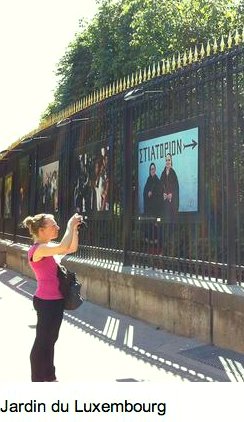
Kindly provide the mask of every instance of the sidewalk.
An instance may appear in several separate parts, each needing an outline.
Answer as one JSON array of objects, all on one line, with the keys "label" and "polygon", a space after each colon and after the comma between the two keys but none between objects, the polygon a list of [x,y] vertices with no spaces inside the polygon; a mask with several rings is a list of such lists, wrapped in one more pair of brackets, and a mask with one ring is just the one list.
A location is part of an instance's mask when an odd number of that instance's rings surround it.
[{"label": "sidewalk", "polygon": [[[57,369],[57,375],[60,382],[99,381],[115,381],[119,382],[132,381],[137,382],[141,381],[212,382],[221,381],[244,382],[244,356],[229,350],[203,344],[196,340],[173,335],[158,329],[154,326],[90,303],[86,301],[77,311],[66,311],[56,348],[55,365]],[[13,382],[28,382],[30,378],[29,355],[35,334],[36,315],[32,305],[32,296],[35,290],[35,281],[11,270],[4,268],[0,268],[0,307],[1,343],[0,382],[6,381]]]}]

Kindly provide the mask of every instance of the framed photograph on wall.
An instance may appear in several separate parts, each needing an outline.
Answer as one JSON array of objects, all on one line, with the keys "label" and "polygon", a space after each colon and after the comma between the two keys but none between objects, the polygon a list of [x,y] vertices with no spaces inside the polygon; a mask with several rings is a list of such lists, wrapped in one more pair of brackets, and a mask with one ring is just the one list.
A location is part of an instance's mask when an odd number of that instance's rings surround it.
[{"label": "framed photograph on wall", "polygon": [[21,221],[28,215],[29,207],[29,156],[27,156],[19,159],[19,174],[18,195],[18,217],[19,221]]},{"label": "framed photograph on wall", "polygon": [[189,122],[164,130],[148,133],[141,136],[138,140],[138,179],[137,192],[138,214],[145,217],[156,217],[166,221],[175,221],[176,217],[181,214],[196,213],[199,211],[199,161],[200,139],[200,125],[193,121]]},{"label": "framed photograph on wall", "polygon": [[111,202],[110,204],[111,196],[110,174],[111,160],[111,149],[107,142],[103,142],[98,144],[89,145],[86,150],[76,154],[74,158],[74,169],[73,180],[74,178],[72,197],[73,207],[77,212],[84,213],[98,213],[96,214],[108,213],[111,209]]},{"label": "framed photograph on wall", "polygon": [[12,216],[12,198],[13,180],[13,175],[14,174],[10,173],[4,177],[4,217],[7,218],[11,218]]},{"label": "framed photograph on wall", "polygon": [[2,216],[2,208],[3,210],[2,206],[3,192],[3,177],[0,177],[0,219]]},{"label": "framed photograph on wall", "polygon": [[59,206],[58,202],[59,182],[59,161],[55,161],[50,163],[44,164],[39,166],[38,177],[38,187],[37,185],[38,193],[38,212],[42,212],[54,214],[58,213]]}]

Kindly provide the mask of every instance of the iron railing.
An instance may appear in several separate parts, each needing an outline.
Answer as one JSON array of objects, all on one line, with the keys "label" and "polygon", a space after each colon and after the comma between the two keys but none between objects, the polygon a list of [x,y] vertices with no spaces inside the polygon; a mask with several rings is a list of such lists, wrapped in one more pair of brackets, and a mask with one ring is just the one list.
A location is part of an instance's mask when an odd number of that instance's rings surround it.
[{"label": "iron railing", "polygon": [[[54,213],[63,228],[67,217],[78,208],[87,220],[87,228],[81,229],[80,246],[76,256],[88,259],[100,259],[112,262],[119,261],[127,265],[160,269],[175,274],[182,274],[235,284],[244,282],[244,81],[244,49],[241,43],[231,48],[230,40],[227,51],[201,51],[164,61],[132,76],[128,80],[120,81],[90,96],[49,120],[32,133],[30,142],[26,142],[27,135],[12,146],[12,153],[7,154],[0,168],[1,209],[0,232],[2,238],[24,243],[31,243],[26,231],[18,225],[26,215],[44,211]],[[138,202],[140,186],[138,155],[138,146],[142,140],[148,140],[197,126],[199,130],[198,155],[198,208],[192,212],[178,212],[175,221],[170,221],[159,213],[153,216],[140,212]],[[108,162],[100,165],[106,168],[106,178],[109,191],[106,204],[99,212],[94,202],[96,163],[108,155]],[[48,201],[43,189],[45,185],[42,172],[53,173],[57,165],[58,171],[58,187],[56,184],[56,203]],[[134,87],[143,89],[144,94],[132,101],[124,102],[124,95]],[[58,120],[66,119],[70,118],[68,124],[57,124]],[[22,151],[14,153],[17,146],[22,146]],[[50,163],[57,163],[52,167],[48,167]],[[164,161],[166,154],[165,150],[162,156]],[[84,165],[87,173],[83,175]],[[12,186],[8,186],[11,178]],[[83,191],[79,191],[81,184]]]}]

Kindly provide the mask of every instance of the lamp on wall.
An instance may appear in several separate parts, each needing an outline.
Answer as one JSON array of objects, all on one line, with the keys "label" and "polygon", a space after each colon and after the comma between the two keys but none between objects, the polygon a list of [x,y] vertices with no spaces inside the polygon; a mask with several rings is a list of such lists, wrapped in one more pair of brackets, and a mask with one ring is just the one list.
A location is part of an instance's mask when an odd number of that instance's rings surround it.
[{"label": "lamp on wall", "polygon": [[32,137],[26,138],[21,141],[21,145],[26,144],[27,144],[33,141],[45,139],[49,139],[49,136],[38,136],[36,137]]},{"label": "lamp on wall", "polygon": [[10,155],[14,153],[18,153],[23,151],[23,149],[18,148],[12,149],[5,149],[0,152],[0,156],[3,155],[3,156],[4,157],[0,158],[0,162],[4,162],[8,161],[9,154]]},{"label": "lamp on wall", "polygon": [[130,91],[124,95],[124,99],[125,101],[129,101],[134,100],[145,95],[146,94],[153,94],[162,93],[165,91],[159,90],[145,90],[142,88],[137,88]]},{"label": "lamp on wall", "polygon": [[92,119],[88,117],[83,117],[85,118],[67,118],[63,119],[56,123],[56,127],[60,127],[68,125],[72,123],[72,122],[81,121],[87,121]]},{"label": "lamp on wall", "polygon": [[0,155],[10,153],[17,152],[21,152],[24,150],[22,149],[4,149],[6,150],[2,150],[0,153]]},{"label": "lamp on wall", "polygon": [[7,153],[8,151],[6,148],[4,151],[3,149],[0,153],[0,155]]}]

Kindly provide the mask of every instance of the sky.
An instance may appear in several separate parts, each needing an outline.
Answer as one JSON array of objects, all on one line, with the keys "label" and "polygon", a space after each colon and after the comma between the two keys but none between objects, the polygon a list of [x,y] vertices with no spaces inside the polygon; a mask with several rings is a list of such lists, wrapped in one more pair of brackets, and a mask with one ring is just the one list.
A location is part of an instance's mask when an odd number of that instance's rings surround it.
[{"label": "sky", "polygon": [[58,62],[64,54],[69,43],[74,39],[75,33],[80,32],[79,19],[91,19],[96,12],[98,7],[95,0],[0,0],[0,125],[0,151],[6,148],[23,136],[38,127],[41,114],[52,100],[57,81],[55,74],[56,66]]}]

